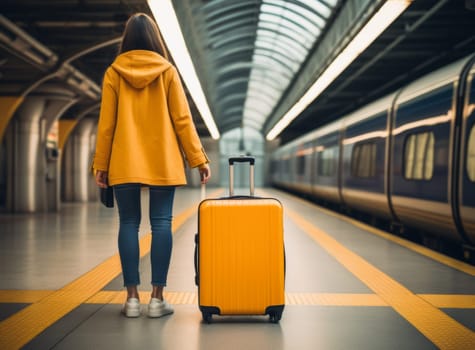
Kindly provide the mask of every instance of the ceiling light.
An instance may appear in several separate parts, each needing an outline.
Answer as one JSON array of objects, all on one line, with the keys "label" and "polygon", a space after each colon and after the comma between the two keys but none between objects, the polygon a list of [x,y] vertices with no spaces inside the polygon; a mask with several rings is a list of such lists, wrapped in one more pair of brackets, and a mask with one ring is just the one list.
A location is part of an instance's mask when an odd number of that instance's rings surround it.
[{"label": "ceiling light", "polygon": [[266,136],[267,140],[272,140],[278,136],[301,112],[335,80],[352,62],[409,6],[412,0],[387,0],[384,4],[337,57],[318,78],[302,97],[297,102],[274,126]]},{"label": "ceiling light", "polygon": [[213,139],[218,139],[220,135],[204,94],[182,34],[181,29],[172,4],[170,0],[148,0],[149,6],[158,24],[160,31],[163,36],[167,46],[182,77]]}]

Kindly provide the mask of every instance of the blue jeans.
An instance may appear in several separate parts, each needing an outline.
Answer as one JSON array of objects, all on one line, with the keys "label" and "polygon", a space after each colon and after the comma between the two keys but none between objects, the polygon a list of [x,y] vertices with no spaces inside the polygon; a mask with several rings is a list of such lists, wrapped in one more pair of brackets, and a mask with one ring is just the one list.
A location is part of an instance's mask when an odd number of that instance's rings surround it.
[{"label": "blue jeans", "polygon": [[[119,228],[118,243],[124,281],[124,286],[132,286],[140,284],[139,266],[139,240],[138,236],[141,219],[141,184],[131,183],[114,186],[114,191],[117,203],[120,223]],[[166,284],[172,249],[172,233],[171,228],[173,203],[175,190],[175,186],[149,186],[150,209],[149,213],[152,232],[152,238],[150,258],[151,262],[152,285],[157,286],[165,286]]]}]

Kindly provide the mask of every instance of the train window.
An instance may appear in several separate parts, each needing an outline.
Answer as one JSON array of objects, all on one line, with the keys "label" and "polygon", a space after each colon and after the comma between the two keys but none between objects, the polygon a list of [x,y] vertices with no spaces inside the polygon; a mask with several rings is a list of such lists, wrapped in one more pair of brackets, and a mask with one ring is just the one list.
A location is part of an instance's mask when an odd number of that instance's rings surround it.
[{"label": "train window", "polygon": [[421,180],[429,180],[432,178],[434,165],[434,134],[431,132],[421,132],[423,133],[412,134],[407,137],[405,145],[404,160],[404,164],[405,168],[404,173],[406,179]]},{"label": "train window", "polygon": [[270,173],[273,174],[278,172],[278,161],[274,159],[274,160],[271,161],[270,166]]},{"label": "train window", "polygon": [[300,175],[304,175],[305,171],[305,156],[302,155],[297,157],[297,174]]},{"label": "train window", "polygon": [[323,150],[323,151],[319,153],[318,162],[318,175],[323,176],[334,176],[335,174],[335,161],[337,157],[337,151],[338,151],[337,147],[330,147],[332,148],[327,148]]},{"label": "train window", "polygon": [[376,144],[373,142],[368,142],[364,143],[356,144],[353,149],[351,161],[351,172],[352,176],[356,177],[365,178],[375,177],[376,173]]},{"label": "train window", "polygon": [[473,125],[471,130],[468,143],[467,156],[467,171],[469,179],[473,182],[475,182],[475,125]]},{"label": "train window", "polygon": [[290,165],[290,158],[289,160],[288,158],[283,161],[283,173],[287,174],[289,173]]}]

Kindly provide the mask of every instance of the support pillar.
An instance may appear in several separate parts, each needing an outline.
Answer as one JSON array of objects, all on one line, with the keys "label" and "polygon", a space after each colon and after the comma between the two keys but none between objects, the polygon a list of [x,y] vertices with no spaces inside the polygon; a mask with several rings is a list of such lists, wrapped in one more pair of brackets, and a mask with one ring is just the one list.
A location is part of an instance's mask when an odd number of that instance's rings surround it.
[{"label": "support pillar", "polygon": [[8,181],[11,186],[6,186],[11,192],[6,195],[12,197],[12,212],[35,212],[44,208],[45,188],[45,171],[44,156],[44,151],[40,146],[45,133],[42,129],[41,118],[44,109],[45,103],[44,99],[39,97],[33,97],[28,99],[18,108],[13,126],[13,135],[14,139],[12,152],[13,174]]},{"label": "support pillar", "polygon": [[93,178],[90,169],[92,158],[93,147],[95,146],[94,139],[94,131],[97,121],[91,118],[86,118],[81,120],[73,131],[66,145],[63,160],[64,164],[63,171],[64,176],[63,193],[63,197],[66,201],[83,202],[88,202],[91,198],[92,184]]}]

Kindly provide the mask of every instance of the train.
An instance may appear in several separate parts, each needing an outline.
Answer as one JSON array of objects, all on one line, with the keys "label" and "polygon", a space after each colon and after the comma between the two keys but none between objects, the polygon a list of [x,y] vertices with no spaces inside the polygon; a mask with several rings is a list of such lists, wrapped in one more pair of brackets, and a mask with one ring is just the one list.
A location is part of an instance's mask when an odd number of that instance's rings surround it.
[{"label": "train", "polygon": [[458,247],[461,254],[473,261],[475,252],[475,52],[468,56],[432,72],[365,106],[277,148],[271,155],[270,179],[273,186],[305,195],[349,212],[363,213],[403,232],[413,232],[415,241],[438,242],[432,248],[447,246]]}]

